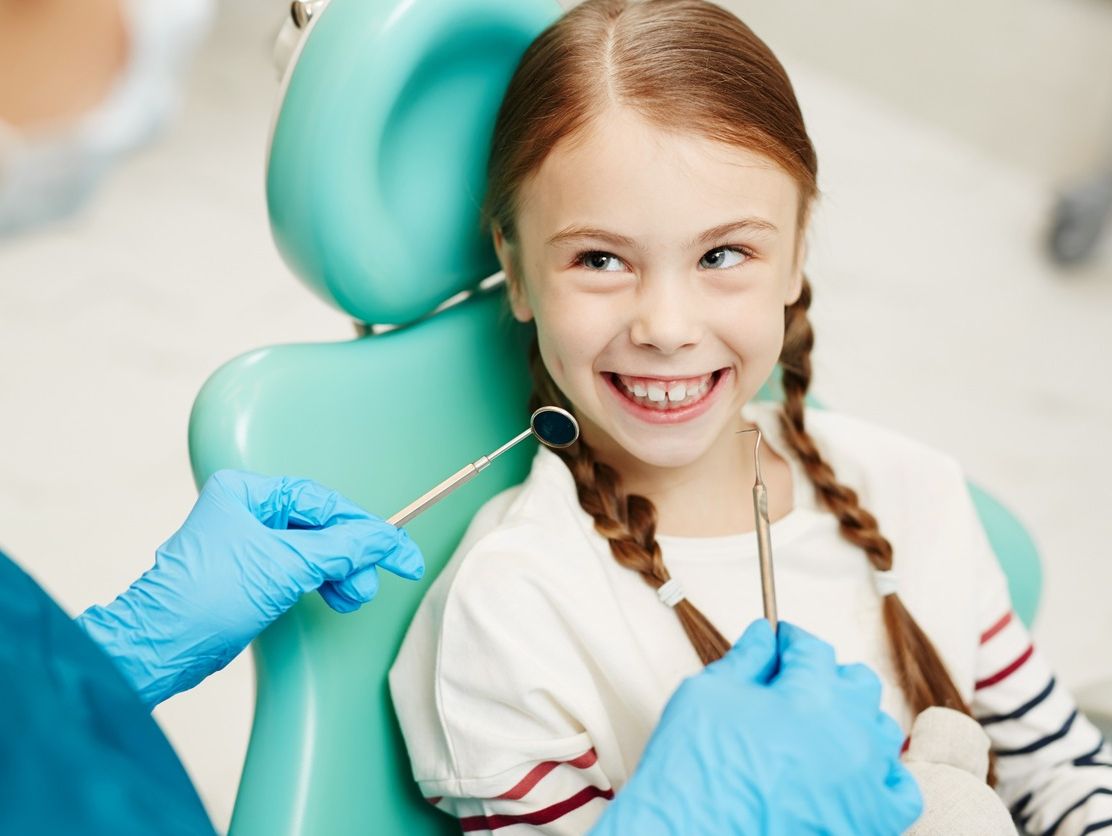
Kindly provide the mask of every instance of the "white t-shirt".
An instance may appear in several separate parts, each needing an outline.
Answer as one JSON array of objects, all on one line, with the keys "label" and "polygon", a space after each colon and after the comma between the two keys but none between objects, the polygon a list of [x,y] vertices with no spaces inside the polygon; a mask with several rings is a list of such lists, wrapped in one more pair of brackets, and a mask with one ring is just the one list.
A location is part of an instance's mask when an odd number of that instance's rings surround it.
[{"label": "white t-shirt", "polygon": [[[631,774],[670,694],[702,666],[675,614],[639,574],[620,566],[578,502],[572,474],[556,455],[542,446],[524,483],[491,499],[475,517],[461,545],[420,606],[389,676],[392,694],[418,783],[429,801],[460,819],[465,832],[585,833]],[[1000,794],[1027,830],[1074,834],[1112,815],[1112,755],[1040,659],[1011,607],[1006,582],[976,515],[961,470],[953,460],[897,434],[836,413],[810,410],[806,417],[809,432],[843,484],[851,485],[893,546],[900,598],[934,643],[964,698],[995,742]],[[912,717],[894,681],[872,570],[862,550],[840,536],[835,516],[818,507],[811,484],[780,435],[778,404],[751,404],[743,411],[793,470],[793,511],[770,525],[780,616],[833,643],[840,663],[863,662],[878,672],[884,684],[882,704],[907,730]],[[690,599],[730,641],[763,614],[755,534],[702,538],[658,536],[666,566]]]}]

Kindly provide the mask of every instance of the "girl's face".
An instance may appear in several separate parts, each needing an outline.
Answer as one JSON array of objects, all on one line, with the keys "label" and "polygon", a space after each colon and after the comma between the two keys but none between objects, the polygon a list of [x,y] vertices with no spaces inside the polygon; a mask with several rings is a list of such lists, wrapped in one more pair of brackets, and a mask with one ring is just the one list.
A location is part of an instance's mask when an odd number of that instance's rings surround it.
[{"label": "girl's face", "polygon": [[799,296],[802,281],[797,216],[799,195],[796,182],[767,156],[693,135],[670,133],[653,126],[628,109],[611,108],[571,141],[558,144],[520,191],[516,242],[511,246],[496,227],[493,241],[510,281],[512,310],[519,321],[535,319],[541,354],[549,373],[573,406],[586,441],[616,465],[630,456],[649,466],[673,468],[690,465],[727,444],[738,445],[733,433],[743,426],[738,413],[772,372],[782,347],[784,307]]}]

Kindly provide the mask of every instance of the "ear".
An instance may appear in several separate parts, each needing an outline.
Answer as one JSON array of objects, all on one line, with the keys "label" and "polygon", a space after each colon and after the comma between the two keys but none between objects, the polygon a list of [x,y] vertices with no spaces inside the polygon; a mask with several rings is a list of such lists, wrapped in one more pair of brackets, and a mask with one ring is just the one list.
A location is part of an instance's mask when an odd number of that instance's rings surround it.
[{"label": "ear", "polygon": [[517,321],[524,323],[533,320],[533,312],[527,298],[523,280],[514,266],[517,260],[513,251],[513,245],[504,238],[501,228],[495,223],[492,227],[492,237],[495,250],[502,269],[505,275],[508,295],[512,314]]}]

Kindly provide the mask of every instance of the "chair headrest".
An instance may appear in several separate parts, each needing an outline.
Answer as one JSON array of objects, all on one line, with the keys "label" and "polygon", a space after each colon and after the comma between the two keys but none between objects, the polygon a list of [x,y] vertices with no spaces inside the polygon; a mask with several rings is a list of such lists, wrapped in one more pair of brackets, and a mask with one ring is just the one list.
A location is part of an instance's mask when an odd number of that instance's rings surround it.
[{"label": "chair headrest", "polygon": [[286,262],[311,289],[361,322],[392,324],[410,322],[499,269],[492,246],[479,221],[491,132],[506,86],[527,44],[563,12],[555,0],[333,0],[313,16],[284,79],[282,98],[272,131],[267,172],[267,198],[273,236]]}]

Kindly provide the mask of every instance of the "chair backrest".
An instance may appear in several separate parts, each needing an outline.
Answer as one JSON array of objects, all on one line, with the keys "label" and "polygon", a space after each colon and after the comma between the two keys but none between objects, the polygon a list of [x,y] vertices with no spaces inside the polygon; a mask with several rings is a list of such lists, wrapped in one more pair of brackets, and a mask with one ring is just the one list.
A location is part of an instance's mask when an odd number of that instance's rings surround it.
[{"label": "chair backrest", "polygon": [[1029,534],[1015,516],[995,498],[974,482],[969,482],[967,486],[987,535],[999,562],[1007,577],[1013,608],[1026,626],[1030,627],[1036,615],[1041,594],[1042,580],[1041,562],[1036,545]]},{"label": "chair backrest", "polygon": [[[220,467],[233,466],[268,473],[306,475],[341,491],[366,508],[387,517],[461,465],[493,449],[526,427],[528,382],[517,330],[507,324],[502,299],[496,293],[451,309],[417,326],[347,343],[279,346],[250,353],[222,367],[205,385],[194,406],[190,442],[198,482]],[[386,674],[420,597],[451,553],[479,505],[494,492],[522,480],[533,444],[527,442],[407,527],[429,562],[424,582],[402,582],[382,572],[382,590],[373,604],[352,615],[336,615],[316,595],[308,596],[253,643],[259,682],[255,719],[232,823],[233,834],[342,834],[439,832],[453,823],[418,797],[386,689]]]},{"label": "chair backrest", "polygon": [[[283,101],[272,135],[267,183],[269,210],[276,243],[289,265],[313,290],[361,322],[403,325],[396,329],[344,343],[275,346],[250,353],[226,364],[204,384],[190,421],[190,450],[197,484],[223,466],[310,477],[337,488],[368,509],[386,517],[460,466],[497,447],[528,425],[524,333],[510,318],[501,292],[480,293],[430,316],[432,309],[496,271],[497,261],[477,222],[490,135],[502,94],[522,51],[561,11],[553,0],[333,0],[314,20],[285,79]],[[340,616],[309,595],[254,642],[259,691],[254,723],[231,828],[233,836],[287,836],[454,832],[459,826],[423,803],[413,782],[386,686],[386,674],[419,599],[450,555],[474,512],[492,494],[521,480],[534,446],[527,442],[407,527],[428,559],[425,582],[397,582],[385,572],[380,598],[357,614]],[[993,505],[992,526],[1012,545],[1027,536],[1010,515]],[[993,502],[981,493],[982,510]]]},{"label": "chair backrest", "polygon": [[[273,235],[286,261],[313,290],[361,322],[403,326],[346,343],[277,346],[252,352],[225,365],[207,381],[195,403],[190,424],[190,450],[197,484],[221,466],[308,476],[330,485],[381,516],[388,516],[465,463],[489,452],[528,426],[524,332],[510,318],[502,292],[481,293],[430,316],[431,310],[495,273],[499,266],[478,217],[493,122],[507,83],[525,48],[562,10],[551,0],[333,0],[313,20],[284,82],[284,97],[272,134],[266,185]],[[257,710],[230,831],[238,836],[446,832],[459,826],[424,802],[414,785],[387,691],[386,676],[417,602],[450,555],[478,506],[498,490],[521,481],[534,446],[528,441],[407,527],[426,555],[428,570],[423,583],[402,583],[383,573],[383,589],[374,604],[351,616],[332,613],[317,596],[308,596],[254,642],[258,681]]]}]

